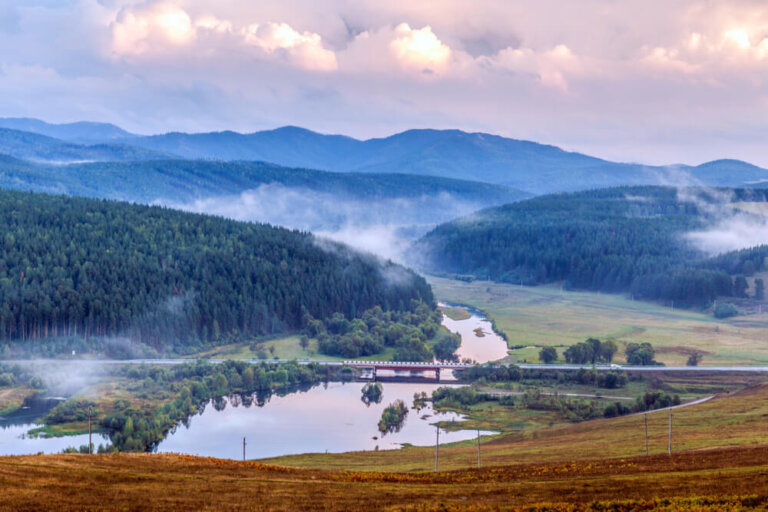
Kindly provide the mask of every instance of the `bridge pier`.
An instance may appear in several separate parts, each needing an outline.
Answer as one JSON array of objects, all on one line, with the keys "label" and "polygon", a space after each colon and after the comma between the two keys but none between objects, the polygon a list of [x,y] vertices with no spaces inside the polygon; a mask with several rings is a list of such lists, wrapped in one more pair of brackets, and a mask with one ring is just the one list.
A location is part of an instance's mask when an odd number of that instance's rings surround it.
[{"label": "bridge pier", "polygon": [[375,382],[376,382],[377,375],[376,366],[374,366],[372,370],[372,381]]},{"label": "bridge pier", "polygon": [[440,382],[440,369],[438,366],[435,370],[436,381]]}]

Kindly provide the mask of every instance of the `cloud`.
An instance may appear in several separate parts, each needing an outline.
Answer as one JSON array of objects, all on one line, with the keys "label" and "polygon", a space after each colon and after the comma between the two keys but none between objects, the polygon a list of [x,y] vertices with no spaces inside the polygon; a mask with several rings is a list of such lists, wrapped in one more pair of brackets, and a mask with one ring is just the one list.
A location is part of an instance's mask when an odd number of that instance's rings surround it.
[{"label": "cloud", "polygon": [[420,29],[413,29],[406,23],[400,23],[395,30],[396,38],[391,43],[391,48],[399,61],[407,68],[422,71],[426,70],[436,72],[444,70],[451,58],[452,52],[450,48],[438,39],[430,26],[426,26]]},{"label": "cloud", "polygon": [[323,47],[322,40],[319,34],[308,32],[300,33],[285,23],[270,23],[263,24],[253,24],[244,29],[245,42],[262,49],[268,54],[285,51],[290,61],[305,69],[319,71],[332,71],[338,69],[338,64],[335,53]]},{"label": "cloud", "polygon": [[113,49],[116,53],[123,55],[130,54],[139,54],[165,47],[185,45],[193,41],[196,36],[196,29],[188,13],[179,7],[169,3],[156,3],[134,8],[123,8],[112,25]]},{"label": "cloud", "polygon": [[307,70],[318,71],[334,71],[338,66],[334,52],[325,48],[320,35],[309,31],[300,32],[284,22],[249,23],[236,31],[234,22],[208,13],[193,17],[187,11],[175,4],[163,2],[151,2],[135,6],[124,7],[120,10],[111,26],[113,51],[119,56],[148,54],[153,57],[171,52],[185,51],[190,59],[201,59],[223,53],[236,52],[248,47],[259,49],[259,57],[272,57]]},{"label": "cloud", "polygon": [[515,48],[509,47],[501,50],[497,55],[483,59],[491,65],[516,72],[533,75],[544,86],[568,92],[568,83],[565,75],[569,73],[577,74],[582,71],[580,63],[569,47],[563,44],[559,44],[550,49],[538,52],[530,48]]}]

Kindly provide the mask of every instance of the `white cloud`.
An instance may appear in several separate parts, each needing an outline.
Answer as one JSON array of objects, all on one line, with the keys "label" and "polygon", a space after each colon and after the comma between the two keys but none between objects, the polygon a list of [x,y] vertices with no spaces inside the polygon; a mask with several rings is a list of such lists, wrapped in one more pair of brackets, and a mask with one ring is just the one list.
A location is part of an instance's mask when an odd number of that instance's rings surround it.
[{"label": "white cloud", "polygon": [[323,47],[322,39],[319,34],[310,32],[299,32],[286,23],[270,23],[263,24],[253,24],[245,28],[243,32],[246,43],[257,47],[269,54],[282,51],[286,52],[290,60],[305,69],[320,71],[332,71],[338,69],[338,64],[335,53]]},{"label": "white cloud", "polygon": [[581,74],[584,70],[583,65],[567,45],[559,44],[550,49],[542,51],[536,51],[530,48],[505,48],[496,55],[482,59],[491,65],[519,73],[528,74],[535,77],[542,85],[568,92],[567,74]]},{"label": "white cloud", "polygon": [[186,11],[175,5],[167,3],[147,4],[137,8],[125,8],[120,11],[116,19],[112,25],[113,49],[117,54],[140,54],[161,47],[185,45],[193,41],[196,35],[196,30],[189,15]]},{"label": "white cloud", "polygon": [[[325,48],[320,35],[313,32],[300,32],[284,22],[250,23],[237,30],[237,37],[232,37],[236,30],[233,21],[221,18],[207,12],[194,18],[187,11],[173,3],[159,2],[126,7],[120,10],[111,26],[113,51],[119,55],[146,55],[156,59],[170,52],[186,51],[190,57],[197,60],[223,53],[230,54],[246,47],[257,48],[260,56],[281,60],[306,70],[319,71],[334,71],[338,66],[334,52]],[[207,36],[201,43],[199,36]]]},{"label": "white cloud", "polygon": [[196,28],[211,31],[220,34],[227,34],[233,32],[233,26],[230,21],[222,20],[213,15],[207,14],[196,19],[194,23]]},{"label": "white cloud", "polygon": [[407,68],[419,71],[428,70],[434,72],[444,71],[450,60],[452,55],[452,50],[437,37],[430,26],[425,26],[420,29],[413,29],[406,23],[400,23],[395,30],[396,38],[391,43],[391,48],[398,60]]}]

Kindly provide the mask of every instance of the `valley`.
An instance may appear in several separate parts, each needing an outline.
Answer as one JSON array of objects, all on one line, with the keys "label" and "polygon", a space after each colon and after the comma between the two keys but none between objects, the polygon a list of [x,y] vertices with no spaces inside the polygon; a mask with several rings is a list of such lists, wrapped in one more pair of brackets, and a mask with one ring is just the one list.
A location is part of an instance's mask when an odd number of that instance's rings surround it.
[{"label": "valley", "polygon": [[[507,335],[513,361],[537,363],[540,346],[554,346],[561,353],[564,348],[594,336],[602,340],[611,339],[621,343],[647,341],[655,347],[658,360],[668,365],[683,366],[692,351],[703,352],[702,365],[760,365],[768,361],[768,345],[765,341],[765,326],[768,316],[757,313],[723,319],[712,318],[711,313],[670,307],[631,299],[620,294],[568,291],[557,285],[531,287],[485,281],[466,282],[430,276],[428,280],[439,300],[470,305],[485,312],[494,322],[497,329]],[[618,358],[621,363],[621,350]]]},{"label": "valley", "polygon": [[768,512],[768,154],[764,140],[768,123],[768,7],[755,0],[649,2],[640,0],[419,2],[130,0],[0,0],[0,512],[74,511],[653,512]]},{"label": "valley", "polygon": [[[586,511],[584,500],[616,499],[607,484],[623,485],[622,499],[644,499],[660,479],[669,483],[652,497],[671,500],[684,510],[701,501],[727,508],[755,485],[755,456],[768,442],[761,427],[765,415],[767,346],[764,340],[768,254],[764,246],[744,242],[712,254],[720,232],[734,225],[761,233],[766,201],[764,190],[658,187],[653,173],[540,145],[460,132],[412,131],[391,138],[363,142],[290,129],[254,134],[141,137],[96,124],[60,128],[22,122],[42,134],[0,130],[0,140],[11,155],[0,160],[1,210],[5,227],[0,274],[0,357],[22,361],[0,364],[0,459],[22,465],[0,463],[0,477],[11,470],[14,483],[37,474],[39,461],[81,475],[83,460],[115,472],[115,485],[132,494],[125,482],[149,471],[167,479],[195,467],[214,489],[244,492],[242,505],[254,503],[242,486],[255,480],[288,493],[310,482],[322,482],[326,493],[307,500],[308,508],[345,509],[348,497],[397,510],[432,510],[434,486],[463,481],[455,493],[439,491],[447,510],[461,510],[468,493],[495,509],[500,489],[518,485],[513,505],[566,501]],[[476,365],[432,381],[432,372],[392,370],[369,371],[344,364],[348,361],[465,361]],[[759,178],[763,170],[724,160],[684,171],[720,185],[722,168],[737,169],[730,183]],[[399,151],[426,146],[442,155],[463,154],[453,160],[391,167]],[[541,181],[508,174],[503,186],[494,168],[516,166],[538,167]],[[188,478],[163,498],[170,508],[193,505],[184,495]],[[746,487],[730,484],[725,497],[711,475],[723,471],[740,476]],[[530,197],[555,185],[557,191],[612,185],[623,187]],[[460,180],[482,160],[481,182]],[[36,493],[37,499],[67,507],[60,495]],[[340,499],[330,481],[355,485]],[[285,161],[281,144],[303,148]],[[273,474],[291,474],[296,484],[274,480]],[[30,495],[23,488],[9,487],[17,500]],[[426,500],[422,506],[411,496],[414,484]],[[234,161],[237,155],[279,163]],[[61,131],[72,130],[72,140],[60,141]],[[439,472],[433,473],[438,438]]]}]

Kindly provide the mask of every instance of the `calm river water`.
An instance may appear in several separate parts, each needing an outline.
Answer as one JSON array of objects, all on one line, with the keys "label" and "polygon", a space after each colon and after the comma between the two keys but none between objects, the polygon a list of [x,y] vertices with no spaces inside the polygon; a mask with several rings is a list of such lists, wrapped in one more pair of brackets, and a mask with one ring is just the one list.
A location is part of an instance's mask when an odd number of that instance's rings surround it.
[{"label": "calm river water", "polygon": [[[451,413],[435,413],[428,405],[419,411],[411,408],[414,393],[424,391],[428,394],[441,385],[422,383],[384,383],[381,403],[367,405],[360,400],[363,383],[330,383],[326,386],[317,386],[306,392],[295,393],[281,397],[273,396],[264,406],[237,404],[230,399],[217,403],[209,402],[202,413],[190,419],[188,427],[181,425],[160,444],[158,451],[183,453],[237,459],[242,458],[242,438],[246,437],[246,453],[248,458],[261,458],[289,454],[316,452],[337,452],[399,448],[402,444],[427,445],[435,443],[436,429],[431,423],[461,419],[459,415]],[[402,400],[409,406],[409,413],[400,432],[383,434],[376,428],[383,409],[397,398]],[[476,431],[447,432],[440,430],[440,443],[458,441],[475,437]]]},{"label": "calm river water", "polygon": [[[88,435],[83,435],[54,438],[36,438],[28,436],[27,432],[31,429],[42,426],[36,422],[39,418],[62,400],[61,398],[37,397],[27,401],[24,407],[5,417],[0,417],[0,455],[13,455],[34,454],[39,452],[48,453],[58,453],[69,447],[78,447],[88,444]],[[94,433],[93,442],[96,447],[100,444],[109,444],[108,438]]]},{"label": "calm river water", "polygon": [[[402,444],[427,445],[434,443],[436,430],[434,423],[441,421],[461,421],[461,416],[451,413],[435,414],[429,404],[419,411],[412,409],[414,393],[425,392],[429,395],[437,387],[450,384],[389,382],[383,383],[383,396],[380,403],[367,405],[360,400],[363,382],[334,383],[283,396],[273,396],[260,406],[254,397],[233,396],[210,401],[201,412],[176,427],[159,445],[158,451],[241,459],[243,436],[247,440],[246,454],[249,459],[312,452],[335,452],[399,448]],[[87,445],[87,435],[48,439],[34,439],[24,435],[37,425],[35,421],[56,403],[37,399],[29,407],[0,420],[0,455],[61,452],[65,447]],[[444,317],[443,324],[450,330],[461,334],[462,342],[458,355],[480,362],[496,360],[506,355],[506,343],[492,331],[490,323],[478,313],[470,310],[471,318],[457,322]],[[383,409],[397,398],[408,404],[409,413],[400,432],[383,435],[376,428]],[[440,430],[440,443],[475,438],[476,430],[448,432]],[[102,436],[94,436],[94,444],[107,443]],[[478,327],[483,335],[475,334]]]}]

